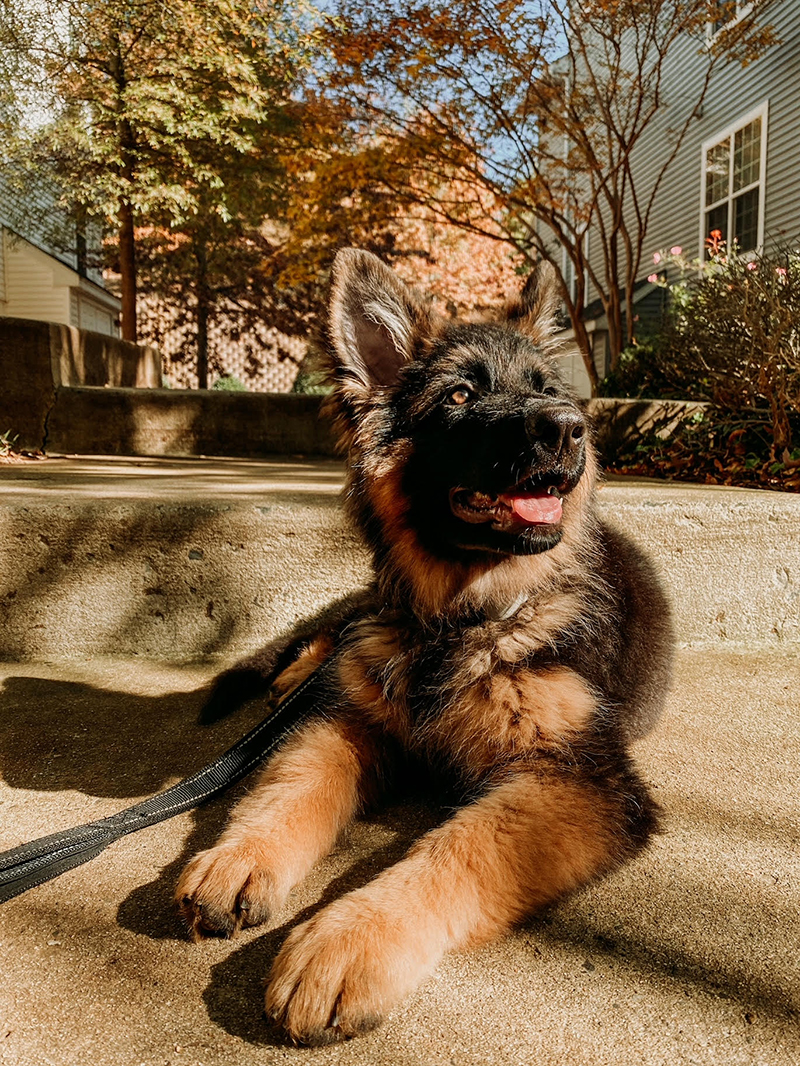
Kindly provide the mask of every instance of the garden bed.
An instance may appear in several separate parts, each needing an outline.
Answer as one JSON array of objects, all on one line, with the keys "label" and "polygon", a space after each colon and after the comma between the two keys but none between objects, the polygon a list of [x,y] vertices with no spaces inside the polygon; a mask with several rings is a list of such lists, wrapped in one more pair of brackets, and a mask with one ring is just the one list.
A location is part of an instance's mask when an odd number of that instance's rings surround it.
[{"label": "garden bed", "polygon": [[730,413],[708,405],[695,405],[703,408],[675,426],[669,434],[653,432],[616,441],[613,449],[604,449],[604,468],[611,473],[663,478],[678,481],[800,492],[800,449],[786,450],[776,456],[772,438],[769,412]]}]

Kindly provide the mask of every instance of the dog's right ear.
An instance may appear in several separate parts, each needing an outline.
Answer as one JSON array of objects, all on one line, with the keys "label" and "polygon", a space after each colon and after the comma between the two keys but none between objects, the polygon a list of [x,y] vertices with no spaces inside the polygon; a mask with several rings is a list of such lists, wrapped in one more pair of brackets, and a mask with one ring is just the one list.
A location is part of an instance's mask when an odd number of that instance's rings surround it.
[{"label": "dog's right ear", "polygon": [[344,249],[338,253],[333,266],[333,283],[330,307],[330,333],[336,357],[337,370],[344,371],[350,385],[366,395],[376,387],[396,384],[401,366],[411,359],[418,340],[431,326],[430,312],[420,297],[393,273],[391,269],[373,254],[358,249]]}]

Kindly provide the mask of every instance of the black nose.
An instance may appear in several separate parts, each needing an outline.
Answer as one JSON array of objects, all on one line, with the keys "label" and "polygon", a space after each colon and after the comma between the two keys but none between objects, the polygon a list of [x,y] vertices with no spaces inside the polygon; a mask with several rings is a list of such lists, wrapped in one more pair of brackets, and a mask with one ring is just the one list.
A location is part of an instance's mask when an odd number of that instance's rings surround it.
[{"label": "black nose", "polygon": [[585,422],[580,412],[572,407],[537,407],[527,414],[525,421],[526,431],[531,442],[555,455],[578,448],[582,442],[585,435]]}]

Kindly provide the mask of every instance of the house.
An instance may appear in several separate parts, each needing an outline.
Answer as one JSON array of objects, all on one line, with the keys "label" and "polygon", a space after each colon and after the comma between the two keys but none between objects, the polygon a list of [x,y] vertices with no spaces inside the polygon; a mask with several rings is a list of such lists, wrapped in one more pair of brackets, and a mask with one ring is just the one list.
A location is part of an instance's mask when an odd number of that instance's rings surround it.
[{"label": "house", "polygon": [[[702,102],[702,106],[661,183],[648,226],[641,271],[632,295],[638,318],[655,317],[664,292],[646,279],[659,269],[660,256],[676,247],[690,260],[706,255],[706,238],[716,229],[729,244],[735,240],[741,252],[765,251],[800,239],[800,0],[776,0],[761,17],[774,28],[778,41],[759,58],[745,67],[734,61],[716,68]],[[698,98],[705,64],[696,39],[686,36],[669,54],[664,76],[662,116],[647,129],[631,160],[633,179],[643,187],[657,175],[672,148],[671,127],[683,101],[687,106]],[[607,328],[599,301],[590,292],[584,317],[592,340],[594,360],[601,378],[608,371]],[[576,351],[565,359],[568,375],[582,394],[589,395],[589,381],[580,356]],[[708,24],[706,46],[730,19],[737,19],[751,10],[751,5],[740,3],[733,9],[727,5],[724,18]],[[574,332],[564,329],[560,337],[568,346]],[[592,231],[587,236],[591,257]]]},{"label": "house", "polygon": [[62,247],[70,244],[80,250],[83,242],[78,239],[63,241],[50,222],[61,223],[60,230],[65,229],[53,200],[42,194],[30,196],[24,205],[20,205],[18,192],[0,176],[0,316],[56,323],[117,337],[120,301],[105,288],[100,271],[84,263],[84,256],[76,250],[62,251]]}]

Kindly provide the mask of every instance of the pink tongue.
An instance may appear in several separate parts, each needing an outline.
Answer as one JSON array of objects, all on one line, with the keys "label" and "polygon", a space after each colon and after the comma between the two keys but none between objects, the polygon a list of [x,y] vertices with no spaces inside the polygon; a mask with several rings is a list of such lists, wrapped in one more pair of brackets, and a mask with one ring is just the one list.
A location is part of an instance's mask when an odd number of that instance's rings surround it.
[{"label": "pink tongue", "polygon": [[562,519],[562,500],[544,491],[543,492],[508,498],[509,502],[515,514],[524,521],[533,524],[556,524]]}]

